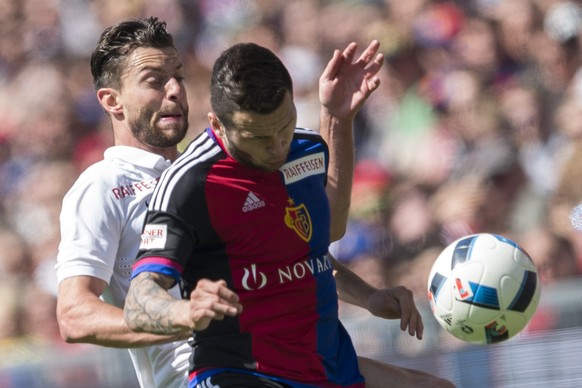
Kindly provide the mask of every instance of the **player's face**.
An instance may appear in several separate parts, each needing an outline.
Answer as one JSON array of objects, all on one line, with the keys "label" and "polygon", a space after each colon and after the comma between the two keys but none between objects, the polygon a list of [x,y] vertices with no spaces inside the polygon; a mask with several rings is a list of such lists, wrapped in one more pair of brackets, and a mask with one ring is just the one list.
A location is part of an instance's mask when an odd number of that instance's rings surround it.
[{"label": "player's face", "polygon": [[221,127],[218,133],[231,156],[243,164],[268,172],[276,171],[284,164],[288,155],[297,120],[296,109],[291,95],[287,93],[281,105],[273,112],[269,114],[259,114],[251,112],[236,112],[233,116],[233,128],[227,128]]},{"label": "player's face", "polygon": [[122,85],[119,96],[122,100],[124,118],[127,122],[135,138],[141,143],[151,147],[158,148],[172,147],[179,143],[185,136],[188,128],[188,106],[186,90],[184,83],[184,72],[182,62],[177,52],[172,48],[137,48],[127,60],[126,69],[122,77]]}]

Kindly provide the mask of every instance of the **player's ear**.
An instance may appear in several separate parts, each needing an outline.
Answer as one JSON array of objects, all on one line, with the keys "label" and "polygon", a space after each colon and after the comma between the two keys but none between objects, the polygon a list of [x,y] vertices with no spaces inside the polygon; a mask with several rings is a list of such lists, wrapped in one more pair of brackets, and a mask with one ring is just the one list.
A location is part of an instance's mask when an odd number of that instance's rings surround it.
[{"label": "player's ear", "polygon": [[102,107],[109,113],[116,115],[122,113],[122,105],[119,98],[118,94],[116,90],[111,88],[102,88],[97,91],[97,97]]},{"label": "player's ear", "polygon": [[207,116],[210,126],[212,129],[218,136],[223,137],[224,133],[224,127],[219,119],[214,112],[209,112]]}]

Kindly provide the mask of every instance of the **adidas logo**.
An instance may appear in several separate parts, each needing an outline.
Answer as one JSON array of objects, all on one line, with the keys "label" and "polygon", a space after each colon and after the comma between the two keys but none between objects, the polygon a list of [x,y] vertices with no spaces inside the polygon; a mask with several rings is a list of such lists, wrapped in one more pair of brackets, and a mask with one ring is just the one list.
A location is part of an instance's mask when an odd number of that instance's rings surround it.
[{"label": "adidas logo", "polygon": [[242,208],[242,211],[246,213],[247,212],[266,206],[266,202],[262,200],[257,197],[253,192],[249,192],[247,196],[244,204]]}]

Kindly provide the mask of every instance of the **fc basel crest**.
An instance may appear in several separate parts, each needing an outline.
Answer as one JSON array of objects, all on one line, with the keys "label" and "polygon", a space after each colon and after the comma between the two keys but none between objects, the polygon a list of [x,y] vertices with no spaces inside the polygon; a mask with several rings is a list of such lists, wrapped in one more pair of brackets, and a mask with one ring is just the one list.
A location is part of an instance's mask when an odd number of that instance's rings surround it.
[{"label": "fc basel crest", "polygon": [[310,216],[308,211],[304,204],[300,204],[299,206],[291,207],[286,207],[285,222],[287,226],[295,231],[300,238],[309,243],[312,235],[312,224]]}]

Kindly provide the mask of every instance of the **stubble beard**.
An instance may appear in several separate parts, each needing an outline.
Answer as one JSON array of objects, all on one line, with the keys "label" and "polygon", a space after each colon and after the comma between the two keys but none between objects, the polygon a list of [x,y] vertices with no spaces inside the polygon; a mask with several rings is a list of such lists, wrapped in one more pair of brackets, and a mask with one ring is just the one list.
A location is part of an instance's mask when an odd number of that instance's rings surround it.
[{"label": "stubble beard", "polygon": [[132,120],[130,124],[133,135],[142,143],[153,147],[164,148],[174,147],[183,140],[187,132],[188,126],[188,117],[187,112],[183,112],[183,121],[181,125],[166,126],[163,130],[158,125],[158,119],[156,113],[148,109],[141,109],[136,120]]}]

